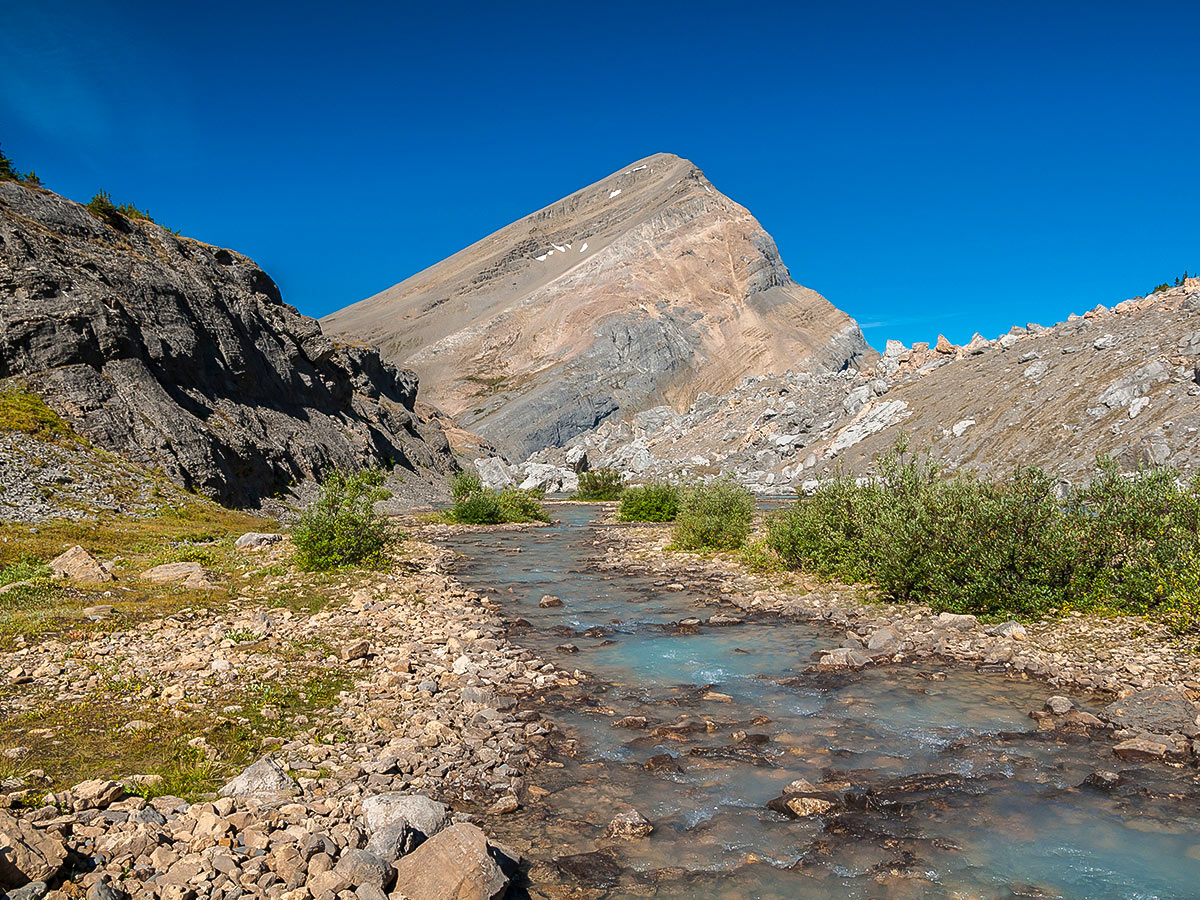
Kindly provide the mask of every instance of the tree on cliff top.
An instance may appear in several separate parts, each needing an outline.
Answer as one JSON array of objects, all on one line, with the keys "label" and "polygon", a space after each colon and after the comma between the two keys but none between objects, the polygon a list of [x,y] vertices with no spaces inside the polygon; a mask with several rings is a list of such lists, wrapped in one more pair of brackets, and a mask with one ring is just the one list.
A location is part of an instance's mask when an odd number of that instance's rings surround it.
[{"label": "tree on cliff top", "polygon": [[11,160],[3,153],[2,147],[0,147],[0,181],[9,180],[18,180],[20,176],[19,172],[13,168]]}]

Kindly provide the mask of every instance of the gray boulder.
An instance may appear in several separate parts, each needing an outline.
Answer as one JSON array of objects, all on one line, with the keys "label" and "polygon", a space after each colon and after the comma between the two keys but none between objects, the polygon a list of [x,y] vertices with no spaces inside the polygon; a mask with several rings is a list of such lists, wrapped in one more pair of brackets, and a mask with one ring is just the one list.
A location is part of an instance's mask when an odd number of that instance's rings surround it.
[{"label": "gray boulder", "polygon": [[334,870],[349,882],[352,887],[368,886],[386,890],[391,884],[394,874],[391,862],[387,862],[367,850],[351,848],[344,851],[339,858]]},{"label": "gray boulder", "polygon": [[579,481],[578,475],[569,469],[542,463],[528,463],[525,467],[525,476],[519,487],[524,490],[540,490],[550,493],[568,493],[578,489]]},{"label": "gray boulder", "polygon": [[413,850],[420,842],[423,836],[404,818],[374,830],[365,849],[375,856],[390,864]]},{"label": "gray boulder", "polygon": [[368,831],[373,834],[387,826],[403,821],[428,839],[443,829],[447,821],[447,810],[444,805],[426,796],[418,794],[388,793],[367,797],[363,802],[363,815]]},{"label": "gray boulder", "polygon": [[259,549],[279,543],[283,540],[283,535],[276,533],[265,533],[249,532],[240,536],[235,542],[236,549],[248,550]]},{"label": "gray boulder", "polygon": [[296,792],[297,785],[281,766],[272,757],[263,757],[221,788],[218,793],[224,797],[239,797],[267,799],[290,795]]},{"label": "gray boulder", "polygon": [[474,459],[474,465],[484,487],[489,489],[498,490],[514,486],[515,482],[510,469],[503,459],[497,457]]}]

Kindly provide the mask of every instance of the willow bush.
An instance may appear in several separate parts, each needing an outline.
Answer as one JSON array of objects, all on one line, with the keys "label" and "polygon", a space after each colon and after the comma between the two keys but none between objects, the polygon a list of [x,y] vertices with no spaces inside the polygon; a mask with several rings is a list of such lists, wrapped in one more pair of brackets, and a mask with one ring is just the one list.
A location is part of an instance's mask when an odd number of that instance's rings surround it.
[{"label": "willow bush", "polygon": [[962,473],[944,478],[928,455],[909,455],[902,444],[880,462],[878,476],[868,479],[836,477],[767,522],[767,544],[785,565],[850,582],[870,582],[895,601],[929,603],[934,609],[994,616],[1035,617],[1071,609],[1102,607],[1120,612],[1157,615],[1183,631],[1196,627],[1200,604],[1194,561],[1200,554],[1200,479],[1184,484],[1170,468],[1154,467],[1123,475],[1111,460],[1100,459],[1095,477],[1085,486],[1063,487],[1039,468],[1024,468],[997,482]]}]

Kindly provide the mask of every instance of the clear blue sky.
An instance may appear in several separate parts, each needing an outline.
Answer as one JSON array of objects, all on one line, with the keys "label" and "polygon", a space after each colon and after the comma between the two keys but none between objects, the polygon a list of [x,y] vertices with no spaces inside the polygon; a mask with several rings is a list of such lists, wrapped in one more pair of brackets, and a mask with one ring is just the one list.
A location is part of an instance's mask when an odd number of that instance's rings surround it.
[{"label": "clear blue sky", "polygon": [[381,290],[507,223],[651,152],[670,151],[694,160],[720,189],[749,208],[775,237],[794,276],[858,318],[872,343],[997,335],[1014,323],[1056,321],[1100,303],[1111,304],[1200,266],[1200,68],[1195,61],[1200,9],[1195,2],[711,3],[208,3],[196,7],[144,2],[43,0],[6,15],[0,34],[0,144],[20,169],[34,168],[49,188],[84,201],[100,187],[186,234],[247,253],[261,263],[300,310],[318,316]]}]

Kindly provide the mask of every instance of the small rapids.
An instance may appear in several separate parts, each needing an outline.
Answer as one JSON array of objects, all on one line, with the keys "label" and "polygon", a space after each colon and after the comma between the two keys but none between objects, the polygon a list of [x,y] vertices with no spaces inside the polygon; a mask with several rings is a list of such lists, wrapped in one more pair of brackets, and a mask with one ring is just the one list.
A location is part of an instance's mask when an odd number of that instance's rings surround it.
[{"label": "small rapids", "polygon": [[[518,813],[496,819],[492,827],[534,861],[522,890],[530,897],[795,899],[806,898],[1173,900],[1200,896],[1200,786],[1192,769],[1120,763],[1105,743],[1039,733],[1027,714],[1054,692],[1047,685],[945,664],[875,666],[851,674],[805,673],[815,651],[841,641],[831,630],[776,619],[748,618],[739,624],[707,624],[723,608],[702,601],[705,593],[588,566],[599,552],[588,506],[562,505],[555,511],[562,521],[551,528],[456,535],[443,542],[461,554],[456,573],[464,583],[499,600],[517,642],[588,679],[529,702],[562,731]],[[789,818],[766,805],[798,778],[840,800],[823,814]],[[605,836],[611,819],[632,807],[654,824],[650,837],[625,841]],[[1101,769],[1122,773],[1118,786],[1103,791],[1084,782]],[[538,600],[548,593],[562,599],[562,606],[541,609]]]}]

